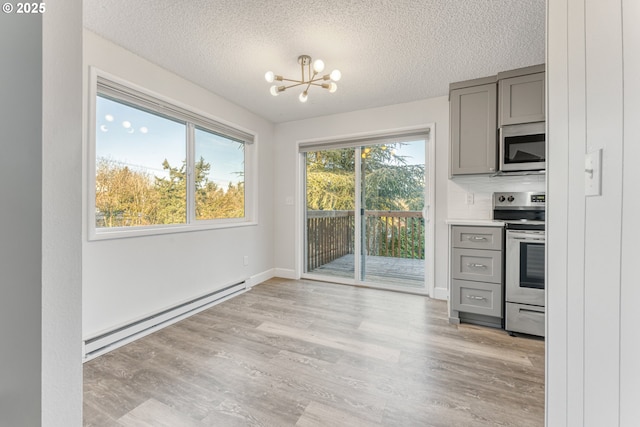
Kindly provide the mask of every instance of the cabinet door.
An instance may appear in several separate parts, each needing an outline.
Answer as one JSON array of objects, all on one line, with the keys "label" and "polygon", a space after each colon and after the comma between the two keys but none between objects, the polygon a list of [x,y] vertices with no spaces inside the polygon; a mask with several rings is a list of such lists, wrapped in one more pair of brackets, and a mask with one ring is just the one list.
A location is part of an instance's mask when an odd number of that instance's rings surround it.
[{"label": "cabinet door", "polygon": [[450,153],[451,157],[450,174],[455,175],[491,173],[496,171],[496,156],[497,142],[496,138],[497,124],[497,87],[495,83],[452,90],[450,94],[450,108],[451,138]]},{"label": "cabinet door", "polygon": [[504,79],[499,81],[500,103],[500,115],[499,126],[526,123],[545,121],[545,73],[532,74]]}]

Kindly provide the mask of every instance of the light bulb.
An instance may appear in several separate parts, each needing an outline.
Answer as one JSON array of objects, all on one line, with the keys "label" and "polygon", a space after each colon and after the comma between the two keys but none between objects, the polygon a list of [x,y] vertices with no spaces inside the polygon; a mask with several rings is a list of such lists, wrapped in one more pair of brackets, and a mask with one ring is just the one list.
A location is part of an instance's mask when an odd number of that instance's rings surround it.
[{"label": "light bulb", "polygon": [[279,92],[277,85],[272,85],[270,88],[270,93],[274,96],[278,96]]},{"label": "light bulb", "polygon": [[336,69],[331,72],[330,75],[331,80],[335,81],[339,81],[341,78],[341,73],[340,71]]},{"label": "light bulb", "polygon": [[337,84],[333,82],[331,82],[329,86],[329,92],[332,93],[336,92],[337,88]]},{"label": "light bulb", "polygon": [[308,96],[306,90],[299,95],[299,101],[303,103],[307,102],[308,98]]},{"label": "light bulb", "polygon": [[313,68],[316,73],[321,73],[324,69],[325,65],[323,61],[320,59],[316,59],[313,64]]},{"label": "light bulb", "polygon": [[265,80],[270,83],[271,83],[274,81],[275,75],[272,71],[267,71],[265,74]]}]

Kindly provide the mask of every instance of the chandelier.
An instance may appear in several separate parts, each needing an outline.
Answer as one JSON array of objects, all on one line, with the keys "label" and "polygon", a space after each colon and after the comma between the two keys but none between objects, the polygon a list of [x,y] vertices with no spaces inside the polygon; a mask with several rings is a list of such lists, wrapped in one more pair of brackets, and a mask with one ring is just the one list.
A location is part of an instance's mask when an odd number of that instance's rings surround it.
[{"label": "chandelier", "polygon": [[333,70],[330,74],[320,75],[323,71],[325,66],[324,62],[320,58],[313,61],[311,57],[307,55],[301,55],[297,58],[301,68],[301,80],[284,78],[283,76],[274,74],[271,70],[265,74],[265,80],[270,83],[277,82],[291,82],[294,84],[286,85],[279,85],[275,84],[271,86],[270,92],[274,97],[287,89],[298,86],[304,86],[304,90],[299,96],[300,102],[306,102],[308,98],[308,91],[311,86],[317,86],[326,89],[331,93],[337,91],[337,86],[335,82],[340,80],[342,73],[338,70]]}]

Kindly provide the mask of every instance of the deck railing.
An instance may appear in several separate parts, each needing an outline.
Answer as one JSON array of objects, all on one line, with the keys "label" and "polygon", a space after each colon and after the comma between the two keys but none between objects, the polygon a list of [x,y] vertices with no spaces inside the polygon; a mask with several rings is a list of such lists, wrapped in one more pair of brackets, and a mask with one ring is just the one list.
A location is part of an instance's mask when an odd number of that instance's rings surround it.
[{"label": "deck railing", "polygon": [[[417,259],[424,259],[424,221],[421,211],[367,211],[365,213],[363,244],[367,255]],[[307,211],[307,272],[355,251],[355,219],[353,209],[342,211]]]}]

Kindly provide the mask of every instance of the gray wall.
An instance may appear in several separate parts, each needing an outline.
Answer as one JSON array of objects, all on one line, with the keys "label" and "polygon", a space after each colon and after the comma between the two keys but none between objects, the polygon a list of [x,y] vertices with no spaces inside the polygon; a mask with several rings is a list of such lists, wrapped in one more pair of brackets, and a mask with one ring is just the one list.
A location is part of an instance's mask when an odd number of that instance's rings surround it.
[{"label": "gray wall", "polygon": [[10,426],[35,426],[40,424],[41,400],[41,280],[42,148],[42,56],[42,18],[37,15],[18,15],[1,13],[0,18],[0,52],[2,59],[0,70],[0,142],[1,146],[0,165],[0,343],[0,424]]}]

